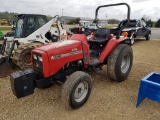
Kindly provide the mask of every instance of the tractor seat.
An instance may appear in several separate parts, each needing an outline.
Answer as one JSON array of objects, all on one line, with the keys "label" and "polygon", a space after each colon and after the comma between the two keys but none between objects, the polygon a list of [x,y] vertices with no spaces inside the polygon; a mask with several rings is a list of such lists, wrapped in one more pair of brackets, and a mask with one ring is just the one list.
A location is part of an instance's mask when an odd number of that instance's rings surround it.
[{"label": "tractor seat", "polygon": [[105,44],[107,42],[108,38],[108,37],[110,34],[110,30],[106,28],[100,28],[96,30],[93,40],[89,40],[87,41],[91,44],[99,44],[97,45]]}]

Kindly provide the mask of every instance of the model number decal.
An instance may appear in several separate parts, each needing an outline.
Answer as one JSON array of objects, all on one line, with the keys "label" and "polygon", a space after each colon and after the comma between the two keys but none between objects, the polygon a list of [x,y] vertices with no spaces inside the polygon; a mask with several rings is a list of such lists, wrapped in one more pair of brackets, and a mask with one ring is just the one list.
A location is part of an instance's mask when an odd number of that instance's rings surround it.
[{"label": "model number decal", "polygon": [[78,54],[82,54],[82,50],[78,50],[80,51],[75,51],[63,54],[56,55],[51,57],[51,59],[55,59],[69,56]]}]

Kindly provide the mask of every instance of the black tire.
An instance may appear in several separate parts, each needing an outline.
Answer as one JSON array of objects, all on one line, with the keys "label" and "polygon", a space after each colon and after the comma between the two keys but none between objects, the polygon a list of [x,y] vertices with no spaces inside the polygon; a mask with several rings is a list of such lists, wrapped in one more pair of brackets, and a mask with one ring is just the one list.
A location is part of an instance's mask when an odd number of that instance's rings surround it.
[{"label": "black tire", "polygon": [[133,58],[133,54],[132,49],[129,45],[125,44],[121,44],[117,45],[114,49],[110,54],[108,58],[107,67],[108,76],[113,80],[119,82],[124,81],[128,76],[130,72],[132,66]]},{"label": "black tire", "polygon": [[13,59],[16,65],[19,66],[20,66],[21,69],[27,69],[32,67],[31,58],[31,51],[35,48],[43,44],[41,43],[31,43],[23,45],[18,46],[18,47],[13,54]]},{"label": "black tire", "polygon": [[[30,47],[24,46],[26,47],[20,47],[16,50],[18,51],[15,51],[14,55],[13,53],[13,58],[17,57],[18,59],[19,60],[14,60],[15,64],[19,66],[20,66],[21,69],[26,69],[31,68],[32,64],[31,63],[31,51],[33,48],[34,47]],[[16,52],[19,51],[21,52]]]},{"label": "black tire", "polygon": [[147,41],[151,39],[150,38],[151,34],[149,32],[146,36],[146,39]]},{"label": "black tire", "polygon": [[[61,97],[64,104],[67,108],[71,108],[76,109],[82,106],[88,99],[90,95],[92,87],[92,78],[86,73],[81,71],[77,71],[77,72],[72,73],[67,79],[64,84],[62,89],[62,93]],[[79,94],[75,94],[76,92],[80,92]]]}]

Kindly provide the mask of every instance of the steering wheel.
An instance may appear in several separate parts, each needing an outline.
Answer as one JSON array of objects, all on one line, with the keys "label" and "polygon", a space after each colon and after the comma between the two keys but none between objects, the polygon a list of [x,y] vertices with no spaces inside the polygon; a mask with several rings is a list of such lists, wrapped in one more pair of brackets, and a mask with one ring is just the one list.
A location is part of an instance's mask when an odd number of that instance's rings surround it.
[{"label": "steering wheel", "polygon": [[91,33],[95,31],[94,29],[84,28],[82,28],[82,33],[86,35],[86,36],[91,35]]}]

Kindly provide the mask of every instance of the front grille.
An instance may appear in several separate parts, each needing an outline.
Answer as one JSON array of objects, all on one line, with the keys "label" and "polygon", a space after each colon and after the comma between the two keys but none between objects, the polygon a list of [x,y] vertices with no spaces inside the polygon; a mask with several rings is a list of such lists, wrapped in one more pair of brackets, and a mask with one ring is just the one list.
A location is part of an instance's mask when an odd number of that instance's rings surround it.
[{"label": "front grille", "polygon": [[[33,60],[33,64],[34,70],[35,72],[40,74],[43,75],[43,66],[42,61],[39,61],[39,59],[35,59],[34,59],[32,55]],[[34,56],[35,54],[37,58],[39,57],[37,56],[43,56],[41,54],[33,53]]]}]

